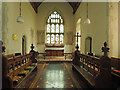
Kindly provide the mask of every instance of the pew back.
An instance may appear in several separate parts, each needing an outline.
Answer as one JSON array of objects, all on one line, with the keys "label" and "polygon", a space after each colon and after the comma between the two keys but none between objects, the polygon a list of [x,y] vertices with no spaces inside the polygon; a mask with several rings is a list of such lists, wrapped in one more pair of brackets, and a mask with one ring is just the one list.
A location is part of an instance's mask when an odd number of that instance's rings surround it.
[{"label": "pew back", "polygon": [[30,54],[22,55],[24,56],[19,56],[12,58],[9,60],[8,61],[8,66],[7,64],[8,68],[8,72],[7,70],[9,76],[12,78],[17,75],[19,74],[19,72],[25,69],[25,67],[29,66],[32,62],[31,58],[32,54],[31,52]]},{"label": "pew back", "polygon": [[80,57],[80,66],[89,72],[92,76],[96,76],[100,71],[100,65],[99,58],[88,55],[81,54],[79,55]]},{"label": "pew back", "polygon": [[120,70],[120,58],[111,57],[111,67],[113,67]]}]

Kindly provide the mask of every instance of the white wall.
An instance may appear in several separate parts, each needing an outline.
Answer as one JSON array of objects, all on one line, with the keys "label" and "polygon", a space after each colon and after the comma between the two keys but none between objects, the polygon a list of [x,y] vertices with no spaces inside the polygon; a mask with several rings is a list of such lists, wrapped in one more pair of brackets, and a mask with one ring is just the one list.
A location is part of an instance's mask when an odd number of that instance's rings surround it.
[{"label": "white wall", "polygon": [[[76,36],[77,34],[78,32],[80,36],[81,34],[81,18],[79,18],[76,24]],[[78,43],[79,49],[77,50],[81,50],[81,37],[78,37]],[[76,38],[76,42],[75,47],[77,43],[77,36]]]},{"label": "white wall", "polygon": [[[42,3],[39,7],[38,9],[37,20],[37,26],[38,30],[46,30],[46,21],[50,13],[55,10],[63,17],[64,21],[64,36],[65,34],[64,39],[65,48],[64,52],[72,52],[73,48],[73,45],[68,45],[66,44],[67,38],[66,33],[70,31],[73,31],[71,32],[75,33],[74,20],[72,12],[72,7],[68,4],[70,3],[62,2],[44,2],[46,3]],[[44,52],[45,50],[45,45],[39,44],[40,45],[37,45],[39,53],[40,52]]]},{"label": "white wall", "polygon": [[[109,11],[108,8],[108,3],[106,2],[102,3],[98,2],[89,2],[88,11],[89,17],[91,21],[91,25],[87,25],[83,23],[86,18],[86,3],[84,2],[82,2],[74,16],[72,13],[73,10],[69,3],[63,2],[65,3],[60,2],[62,3],[49,2],[43,3],[39,6],[38,10],[38,14],[36,14],[29,2],[22,2],[22,16],[25,22],[22,24],[20,24],[16,22],[16,18],[19,16],[19,3],[14,3],[6,2],[8,3],[3,3],[2,14],[2,27],[2,39],[7,49],[6,50],[6,54],[11,54],[17,52],[22,52],[22,36],[25,35],[27,40],[27,54],[30,50],[30,46],[32,42],[35,46],[36,51],[38,49],[39,52],[44,52],[45,48],[45,45],[37,45],[37,38],[36,31],[39,30],[46,30],[46,21],[48,16],[52,11],[57,10],[63,17],[64,18],[65,32],[64,42],[65,46],[65,52],[71,52],[73,51],[75,47],[74,48],[75,43],[73,41],[73,45],[68,45],[67,42],[68,41],[67,37],[67,33],[69,32],[73,32],[73,34],[76,34],[76,24],[79,18],[81,18],[81,36],[82,34],[81,41],[81,52],[84,53],[85,51],[85,38],[89,37],[88,36],[92,37],[92,49],[93,53],[97,54],[98,55],[102,55],[101,48],[102,47],[104,42],[106,41],[108,42],[109,41],[110,52],[109,55],[117,57],[120,56],[120,39],[117,38],[120,37],[120,28],[118,25],[118,17],[119,19],[118,14],[118,3],[109,3]],[[12,34],[14,34],[18,36],[18,40],[13,40],[12,38]],[[33,30],[33,43],[32,41],[31,29]],[[109,40],[108,37],[108,33],[109,35]],[[75,40],[74,36],[73,39],[74,40]],[[109,14],[109,18],[108,16]],[[109,25],[108,23],[109,21]]]},{"label": "white wall", "polygon": [[88,36],[92,37],[92,52],[96,54],[97,55],[102,55],[103,53],[101,51],[101,47],[102,47],[104,42],[107,41],[108,41],[108,36],[107,38],[108,30],[107,26],[108,24],[108,20],[107,11],[108,13],[107,8],[108,10],[107,5],[107,3],[106,2],[102,3],[104,2],[99,3],[101,2],[89,2],[88,5],[88,17],[90,18],[91,22],[91,24],[87,25],[89,24],[84,24],[83,22],[85,21],[87,13],[86,12],[87,8],[86,10],[86,2],[82,2],[74,16],[75,20],[75,24],[80,17],[82,21],[81,22],[81,36],[82,34],[81,41],[81,52],[84,53],[85,53],[85,38],[89,37]]},{"label": "white wall", "polygon": [[0,42],[2,39],[2,2],[0,0]]},{"label": "white wall", "polygon": [[[19,15],[19,3],[15,2],[6,2],[8,3],[4,3],[3,8],[3,41],[6,48],[6,54],[12,54],[18,52],[22,52],[22,36],[25,35],[26,37],[26,46],[27,52],[26,50],[27,54],[30,50],[30,46],[32,42],[31,39],[31,27],[34,31],[34,35],[36,31],[36,14],[33,9],[31,5],[29,4],[31,3],[26,2],[22,2],[22,16],[24,20],[24,23],[20,24],[16,22],[16,20]],[[12,38],[12,34],[14,34],[18,36],[18,40],[13,40]],[[33,41],[35,42],[33,42],[36,47],[35,43],[36,45],[36,40]],[[32,38],[34,39],[37,37]],[[36,36],[35,34],[34,36]]]},{"label": "white wall", "polygon": [[111,2],[113,3],[109,3],[109,44],[110,50],[109,55],[114,57],[118,57],[118,3],[116,2]]},{"label": "white wall", "polygon": [[118,10],[118,57],[120,57],[120,3],[119,1]]}]

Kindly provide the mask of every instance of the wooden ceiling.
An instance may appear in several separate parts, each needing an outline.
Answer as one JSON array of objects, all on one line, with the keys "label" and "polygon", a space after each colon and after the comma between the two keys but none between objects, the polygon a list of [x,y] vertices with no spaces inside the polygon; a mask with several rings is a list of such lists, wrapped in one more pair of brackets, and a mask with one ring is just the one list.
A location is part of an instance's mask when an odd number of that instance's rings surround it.
[{"label": "wooden ceiling", "polygon": [[[73,9],[73,13],[74,15],[77,10],[81,2],[68,2]],[[38,10],[37,10],[39,6],[40,6],[42,2],[30,2],[36,13],[38,13]]]}]

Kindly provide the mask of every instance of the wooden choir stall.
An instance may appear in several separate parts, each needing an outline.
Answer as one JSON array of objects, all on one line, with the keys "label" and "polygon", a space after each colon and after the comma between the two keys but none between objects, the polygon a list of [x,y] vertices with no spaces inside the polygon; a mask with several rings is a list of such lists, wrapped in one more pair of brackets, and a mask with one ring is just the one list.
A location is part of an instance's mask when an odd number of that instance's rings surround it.
[{"label": "wooden choir stall", "polygon": [[[29,73],[33,73],[32,72],[37,70],[37,60],[35,58],[37,54],[33,49],[34,47],[32,43],[30,54],[29,52],[29,54],[16,56],[12,54],[10,55],[5,55],[2,53],[2,89],[6,89],[5,88],[9,89],[16,88],[18,87],[20,83],[22,83],[23,80],[31,74]],[[6,52],[5,51],[5,47],[2,47],[2,52]]]},{"label": "wooden choir stall", "polygon": [[78,72],[83,79],[84,77],[84,79],[91,87],[96,88],[120,88],[120,82],[119,84],[120,80],[120,58],[112,58],[114,57],[110,58],[108,57],[107,53],[109,50],[109,48],[107,48],[107,44],[105,41],[104,46],[103,48],[102,46],[102,52],[104,52],[104,55],[100,57],[98,57],[82,54],[78,51],[78,47],[76,47],[77,49],[74,53],[73,63],[72,65],[72,69]]}]

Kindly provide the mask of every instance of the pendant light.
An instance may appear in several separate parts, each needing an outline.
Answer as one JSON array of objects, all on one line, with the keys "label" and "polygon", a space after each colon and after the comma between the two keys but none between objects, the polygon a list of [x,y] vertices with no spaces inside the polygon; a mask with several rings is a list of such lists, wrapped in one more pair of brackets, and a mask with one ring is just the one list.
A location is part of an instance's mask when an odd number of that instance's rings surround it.
[{"label": "pendant light", "polygon": [[87,4],[87,18],[84,22],[84,24],[90,24],[91,23],[89,18],[88,17],[88,1]]},{"label": "pendant light", "polygon": [[19,7],[20,11],[20,17],[19,15],[16,21],[19,23],[23,23],[24,21],[21,15],[21,0],[20,3],[20,9]]}]

